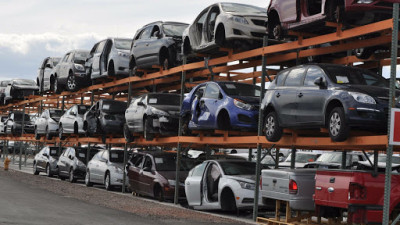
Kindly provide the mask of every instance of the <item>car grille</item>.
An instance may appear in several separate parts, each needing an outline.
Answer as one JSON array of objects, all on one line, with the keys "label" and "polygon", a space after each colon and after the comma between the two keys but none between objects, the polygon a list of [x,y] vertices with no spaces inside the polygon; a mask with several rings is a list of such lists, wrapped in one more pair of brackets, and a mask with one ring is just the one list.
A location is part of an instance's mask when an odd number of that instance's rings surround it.
[{"label": "car grille", "polygon": [[266,25],[266,21],[262,20],[252,19],[251,21],[256,25],[261,26],[265,26]]},{"label": "car grille", "polygon": [[255,37],[261,38],[267,35],[266,33],[251,32],[251,35]]}]

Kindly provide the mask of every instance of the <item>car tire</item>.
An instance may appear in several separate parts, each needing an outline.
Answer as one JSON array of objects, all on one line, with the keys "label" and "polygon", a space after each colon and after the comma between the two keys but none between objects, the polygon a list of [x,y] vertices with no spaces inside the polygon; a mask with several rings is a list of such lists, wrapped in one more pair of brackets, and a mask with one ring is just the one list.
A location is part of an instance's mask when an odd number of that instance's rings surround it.
[{"label": "car tire", "polygon": [[145,140],[149,141],[153,140],[154,136],[154,134],[150,133],[149,132],[148,127],[150,126],[149,121],[151,120],[149,120],[146,118],[145,117],[143,124],[143,128],[144,132],[143,133]]},{"label": "car tire", "polygon": [[113,188],[113,186],[111,184],[111,180],[110,173],[108,172],[106,172],[104,182],[105,188],[107,191],[111,191]]},{"label": "car tire", "polygon": [[269,24],[270,27],[268,27],[270,38],[274,39],[279,40],[283,39],[283,29],[281,24],[279,18],[277,18],[273,20]]},{"label": "car tire", "polygon": [[52,177],[52,175],[49,164],[47,164],[46,167],[46,173],[47,177]]},{"label": "car tire", "polygon": [[58,135],[60,140],[64,140],[65,138],[65,136],[63,136],[63,127],[61,124],[59,127],[59,135]]},{"label": "car tire", "polygon": [[37,164],[38,163],[34,162],[33,167],[33,174],[35,175],[39,175],[40,172],[37,170]]},{"label": "car tire", "polygon": [[225,30],[226,29],[219,27],[216,32],[215,37],[215,42],[218,46],[223,47],[227,46],[226,45],[226,41]]},{"label": "car tire", "polygon": [[161,187],[157,185],[154,191],[155,195],[154,194],[155,199],[156,199],[160,202],[164,202],[164,200],[165,202],[164,193]]},{"label": "car tire", "polygon": [[65,177],[61,175],[60,170],[58,167],[58,178],[63,181],[65,180]]},{"label": "car tire", "polygon": [[283,130],[279,123],[279,121],[277,115],[275,111],[272,111],[268,113],[264,120],[264,126],[266,139],[271,142],[276,142],[280,140],[283,134]]},{"label": "car tire", "polygon": [[134,139],[134,138],[131,132],[130,131],[128,126],[126,122],[124,125],[123,134],[124,132],[124,137],[126,141],[127,142],[129,143],[133,141]]},{"label": "car tire", "polygon": [[130,69],[131,76],[135,76],[142,77],[143,75],[143,73],[142,72],[138,72],[138,65],[137,67],[136,63],[134,63],[131,70]]},{"label": "car tire", "polygon": [[328,20],[332,22],[339,23],[343,22],[345,17],[344,9],[343,7],[345,6],[341,6],[337,1],[330,1],[331,4],[329,5],[328,12]]},{"label": "car tire", "polygon": [[76,91],[77,89],[77,84],[76,79],[74,75],[70,73],[67,79],[67,84],[66,86],[68,91]]},{"label": "car tire", "polygon": [[161,65],[163,69],[163,70],[167,70],[171,68],[172,64],[171,66],[171,62],[168,55],[166,55],[162,60],[162,65]]},{"label": "car tire", "polygon": [[359,59],[367,59],[371,57],[374,53],[374,49],[370,47],[366,47],[364,48],[360,48],[352,50],[354,51],[354,55]]},{"label": "car tire", "polygon": [[[231,211],[236,212],[237,210],[236,202],[235,197],[232,191],[232,190],[228,189],[230,190],[225,190],[222,192],[226,192],[221,194],[221,209],[224,211]],[[222,197],[223,195],[223,199]]]},{"label": "car tire", "polygon": [[37,128],[35,128],[35,138],[36,140],[40,140],[40,135],[38,133]]},{"label": "car tire", "polygon": [[61,93],[61,91],[62,91],[58,81],[58,78],[54,78],[53,88],[53,92],[57,94]]},{"label": "car tire", "polygon": [[76,182],[76,178],[74,177],[73,170],[74,169],[70,168],[69,173],[69,182],[71,183],[75,183]]},{"label": "car tire", "polygon": [[329,113],[328,122],[327,120],[329,134],[333,142],[340,142],[345,141],[348,137],[349,132],[349,128],[345,120],[345,115],[344,111],[342,107],[336,107]]},{"label": "car tire", "polygon": [[92,187],[93,185],[93,184],[90,180],[90,173],[88,169],[85,175],[85,185],[88,187]]},{"label": "car tire", "polygon": [[112,61],[108,67],[107,75],[110,77],[111,76],[115,76],[116,75],[115,71],[114,64]]}]

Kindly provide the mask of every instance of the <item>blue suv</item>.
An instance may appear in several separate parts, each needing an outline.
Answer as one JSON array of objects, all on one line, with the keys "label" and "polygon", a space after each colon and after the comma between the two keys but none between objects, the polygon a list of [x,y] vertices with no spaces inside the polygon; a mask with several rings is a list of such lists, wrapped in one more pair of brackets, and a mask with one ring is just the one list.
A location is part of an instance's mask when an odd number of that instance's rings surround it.
[{"label": "blue suv", "polygon": [[257,130],[259,104],[260,88],[259,86],[234,82],[206,82],[195,87],[185,98],[182,105],[181,114],[185,122],[184,127],[184,131],[192,130],[211,129],[227,130],[234,129],[248,130],[249,131]]}]

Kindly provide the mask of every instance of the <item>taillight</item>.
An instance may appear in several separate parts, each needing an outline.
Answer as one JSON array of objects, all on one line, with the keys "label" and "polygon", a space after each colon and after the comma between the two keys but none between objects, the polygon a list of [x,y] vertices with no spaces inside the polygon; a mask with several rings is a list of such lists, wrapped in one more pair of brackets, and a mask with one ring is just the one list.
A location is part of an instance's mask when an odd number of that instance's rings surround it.
[{"label": "taillight", "polygon": [[298,188],[297,184],[294,180],[290,180],[289,183],[289,193],[292,194],[297,194],[298,190]]},{"label": "taillight", "polygon": [[360,184],[351,182],[349,185],[349,199],[366,199],[367,192],[366,194],[366,188]]}]

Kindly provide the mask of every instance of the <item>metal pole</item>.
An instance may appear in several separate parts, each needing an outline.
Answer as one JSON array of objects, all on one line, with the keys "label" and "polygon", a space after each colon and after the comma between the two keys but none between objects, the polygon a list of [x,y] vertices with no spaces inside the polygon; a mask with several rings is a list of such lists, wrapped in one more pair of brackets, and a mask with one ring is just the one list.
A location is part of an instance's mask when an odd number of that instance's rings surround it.
[{"label": "metal pole", "polygon": [[[24,104],[23,107],[23,115],[22,120],[21,133],[21,137],[23,136],[24,132],[25,118],[26,104]],[[19,147],[19,170],[21,170],[22,162],[22,142],[19,142],[20,146]],[[15,142],[14,145],[15,147]]]},{"label": "metal pole", "polygon": [[125,168],[126,168],[127,164],[127,147],[128,143],[125,143],[124,148],[124,161],[123,172],[124,170],[123,178],[122,193],[125,193],[126,191],[126,185],[125,187],[126,179],[126,174],[127,176],[126,172],[127,172]]},{"label": "metal pole", "polygon": [[[393,108],[395,101],[395,88],[397,64],[398,48],[399,16],[399,3],[393,3],[393,26],[392,35],[391,58],[391,69],[389,99],[388,122],[388,137],[390,133],[391,115],[391,109]],[[390,143],[388,138],[388,145],[386,154],[387,154],[386,160],[385,181],[384,197],[383,214],[383,224],[389,224],[390,204],[391,181],[392,169],[392,163],[393,147]]]},{"label": "metal pole", "polygon": [[373,165],[374,171],[374,175],[375,177],[378,173],[378,151],[376,150],[374,150],[374,160]]},{"label": "metal pole", "polygon": [[[256,221],[258,214],[258,206],[259,200],[258,202],[259,192],[260,175],[261,165],[261,151],[262,147],[260,143],[258,143],[257,146],[256,168],[256,174],[254,198],[253,213],[253,220]],[[262,59],[262,67],[261,86],[261,90],[259,100],[260,105],[261,106],[262,101],[265,89],[265,79],[267,72],[266,67],[267,63],[266,61],[267,59],[265,54],[263,54]],[[262,130],[263,122],[263,116],[261,107],[260,107],[259,106],[259,111],[258,132],[258,136],[262,136],[263,134]],[[264,36],[263,41],[263,47],[267,46],[268,44],[268,40],[267,36]]]},{"label": "metal pole", "polygon": [[90,159],[91,144],[90,141],[88,144],[86,156],[86,166],[87,166]]},{"label": "metal pole", "polygon": [[[178,204],[179,202],[179,190],[180,184],[179,177],[179,173],[181,165],[181,147],[182,149],[181,143],[178,142],[177,151],[176,165],[175,182],[175,187],[174,204]],[[184,69],[182,72],[181,81],[180,106],[182,106],[182,103],[184,98],[185,88],[186,72]],[[179,118],[178,136],[182,136],[182,132],[183,132],[182,128],[183,124],[183,119],[184,118],[180,117]],[[186,56],[183,55],[183,61],[182,65],[185,65],[187,62]]]},{"label": "metal pole", "polygon": [[251,147],[250,149],[249,147],[248,161],[252,161],[252,152],[253,152]]},{"label": "metal pole", "polygon": [[6,140],[6,156],[7,158],[9,153],[8,148],[9,144],[9,140]]},{"label": "metal pole", "polygon": [[347,154],[347,153],[348,152],[344,151],[343,150],[342,155],[341,168],[343,169],[347,169],[346,168]]},{"label": "metal pole", "polygon": [[64,111],[65,105],[65,96],[62,96],[62,101],[61,110]]},{"label": "metal pole", "polygon": [[293,147],[291,153],[291,159],[290,168],[293,169],[295,168],[296,154],[297,151],[295,147]]},{"label": "metal pole", "polygon": [[24,154],[25,152],[24,157],[24,167],[26,167],[27,161],[27,150],[25,147],[25,151]]}]

